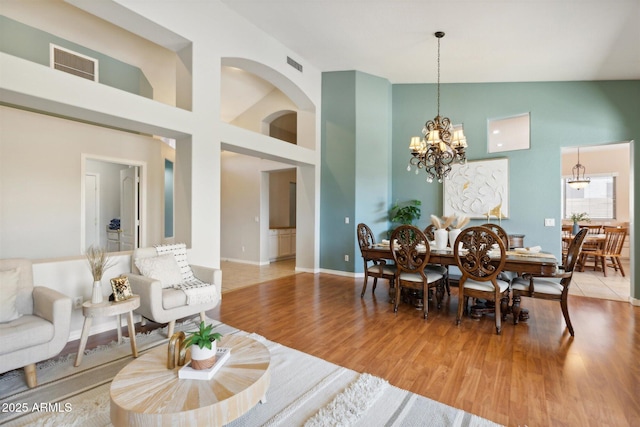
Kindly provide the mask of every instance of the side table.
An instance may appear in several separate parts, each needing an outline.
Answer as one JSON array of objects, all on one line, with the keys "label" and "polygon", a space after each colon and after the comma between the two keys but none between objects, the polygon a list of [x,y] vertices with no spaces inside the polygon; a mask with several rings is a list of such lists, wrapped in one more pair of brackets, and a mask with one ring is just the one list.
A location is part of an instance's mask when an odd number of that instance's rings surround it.
[{"label": "side table", "polygon": [[101,317],[117,315],[118,323],[117,327],[118,335],[118,342],[121,343],[121,314],[127,313],[127,321],[131,347],[133,356],[137,358],[138,354],[135,338],[135,331],[133,319],[133,311],[140,306],[140,296],[134,295],[126,300],[117,302],[107,301],[98,304],[94,304],[89,301],[84,303],[82,307],[84,317],[85,317],[78,351],[74,366],[80,366],[82,359],[84,350],[86,345],[93,317]]}]

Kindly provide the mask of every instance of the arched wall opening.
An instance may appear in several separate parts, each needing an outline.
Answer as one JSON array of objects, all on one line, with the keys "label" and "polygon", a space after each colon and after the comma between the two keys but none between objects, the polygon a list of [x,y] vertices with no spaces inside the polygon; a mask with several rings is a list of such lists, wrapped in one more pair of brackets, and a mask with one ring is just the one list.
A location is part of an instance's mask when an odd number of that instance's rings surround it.
[{"label": "arched wall opening", "polygon": [[[319,197],[319,182],[316,161],[319,157],[315,152],[319,149],[319,141],[316,135],[316,107],[308,96],[289,79],[266,65],[242,58],[223,58],[221,62],[223,70],[221,78],[221,118],[231,126],[223,125],[221,167],[221,181],[223,189],[221,193],[221,260],[225,260],[260,265],[269,263],[269,189],[267,177],[271,171],[294,167],[296,171],[295,221],[296,270],[314,271],[318,268],[319,248],[318,239],[319,221],[317,205]],[[275,90],[281,93],[272,107],[266,102],[257,102],[248,106],[247,110],[229,114],[225,112],[225,99],[238,99],[225,85],[225,67],[227,72],[238,74],[238,70],[250,73],[274,86]],[[292,114],[295,118],[295,129],[297,146],[282,138],[270,137],[269,124],[275,120]],[[227,185],[231,188],[243,188],[243,198],[237,198],[237,192],[227,190]],[[246,95],[246,87],[239,87],[239,94]],[[260,88],[267,94],[272,93],[261,84]],[[236,232],[224,233],[231,226]],[[289,106],[284,106],[283,97],[289,102]]]}]

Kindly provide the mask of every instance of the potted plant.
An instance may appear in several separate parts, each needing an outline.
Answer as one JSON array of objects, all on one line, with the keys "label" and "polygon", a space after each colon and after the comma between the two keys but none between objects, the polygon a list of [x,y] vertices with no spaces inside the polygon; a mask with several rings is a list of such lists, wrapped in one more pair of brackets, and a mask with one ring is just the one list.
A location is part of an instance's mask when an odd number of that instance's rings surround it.
[{"label": "potted plant", "polygon": [[95,304],[101,303],[103,298],[102,292],[101,281],[103,275],[106,270],[113,266],[115,262],[108,255],[105,248],[101,247],[94,247],[92,244],[87,250],[85,254],[90,268],[93,279],[92,297],[91,302]]},{"label": "potted plant", "polygon": [[392,207],[390,211],[390,218],[391,222],[395,223],[399,223],[405,225],[413,225],[413,221],[420,219],[421,215],[421,210],[420,208],[421,204],[421,200],[412,200],[402,207],[396,202]]},{"label": "potted plant", "polygon": [[583,221],[590,222],[590,219],[587,212],[584,212],[580,213],[572,213],[570,217],[573,223],[573,227],[572,232],[573,235],[577,235],[580,229],[579,225],[578,224],[579,221]]},{"label": "potted plant", "polygon": [[198,331],[191,332],[184,342],[185,348],[191,348],[191,367],[196,370],[207,369],[214,365],[217,349],[217,343],[222,337],[221,333],[213,332],[213,325],[205,325],[205,321],[201,321]]}]

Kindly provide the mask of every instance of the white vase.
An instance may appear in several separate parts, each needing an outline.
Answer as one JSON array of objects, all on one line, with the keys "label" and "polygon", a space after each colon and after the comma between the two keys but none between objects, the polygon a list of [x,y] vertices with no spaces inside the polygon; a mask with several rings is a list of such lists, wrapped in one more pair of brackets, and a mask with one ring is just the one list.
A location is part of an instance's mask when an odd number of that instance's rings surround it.
[{"label": "white vase", "polygon": [[91,302],[94,304],[98,304],[102,302],[103,300],[101,281],[94,281],[93,284],[92,293],[92,297]]},{"label": "white vase", "polygon": [[446,249],[447,245],[448,237],[448,231],[445,229],[436,229],[434,232],[435,244],[435,248],[438,250],[442,250]]},{"label": "white vase", "polygon": [[449,231],[449,245],[452,249],[458,236],[461,232],[461,229],[453,229]]},{"label": "white vase", "polygon": [[191,367],[194,369],[207,369],[211,367],[215,363],[215,359],[217,350],[217,342],[214,340],[212,343],[211,350],[205,347],[200,349],[199,345],[194,345],[190,346],[191,352]]}]

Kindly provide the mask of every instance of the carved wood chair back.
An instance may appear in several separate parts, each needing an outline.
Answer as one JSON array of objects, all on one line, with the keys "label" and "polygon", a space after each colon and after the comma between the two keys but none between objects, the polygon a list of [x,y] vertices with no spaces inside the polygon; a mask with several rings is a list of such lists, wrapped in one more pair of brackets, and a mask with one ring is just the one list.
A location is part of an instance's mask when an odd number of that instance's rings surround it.
[{"label": "carved wood chair back", "polygon": [[426,268],[429,262],[430,252],[429,242],[424,232],[412,225],[403,225],[398,227],[392,232],[391,239],[393,258],[398,271],[396,278],[396,294],[394,304],[394,312],[397,312],[402,289],[406,288],[422,291],[423,309],[424,319],[428,317],[428,296],[429,288],[436,288],[437,305],[440,309],[444,290],[444,275],[433,270]]}]

